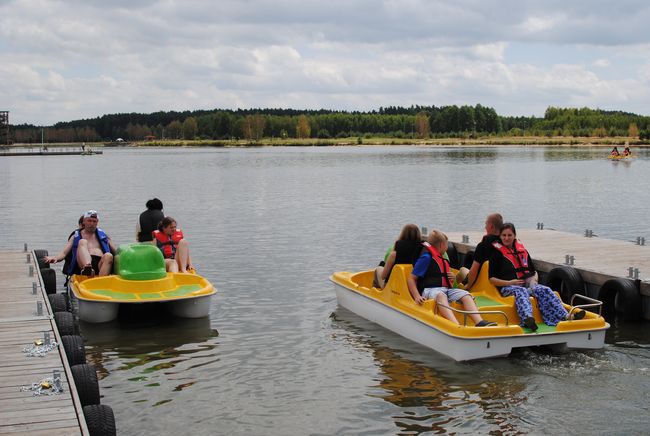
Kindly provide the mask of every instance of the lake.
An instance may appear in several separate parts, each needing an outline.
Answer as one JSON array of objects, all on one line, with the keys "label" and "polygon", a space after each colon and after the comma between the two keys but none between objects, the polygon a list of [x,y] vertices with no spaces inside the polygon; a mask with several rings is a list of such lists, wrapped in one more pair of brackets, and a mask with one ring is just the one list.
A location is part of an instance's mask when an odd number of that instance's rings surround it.
[{"label": "lake", "polygon": [[89,361],[99,370],[102,402],[113,407],[119,433],[132,435],[179,434],[392,434],[647,433],[650,422],[650,331],[648,322],[626,323],[614,319],[603,350],[556,355],[536,350],[519,350],[509,357],[461,364],[407,340],[338,307],[329,275],[334,271],[367,269],[376,265],[405,222],[448,231],[481,230],[487,213],[498,211],[520,228],[535,228],[539,221],[546,227],[580,234],[589,228],[598,236],[623,240],[650,239],[650,150],[635,150],[635,160],[610,162],[605,148],[459,148],[391,147],[269,148],[105,149],[102,156],[0,157],[0,217],[7,230],[0,241],[0,249],[22,249],[23,243],[57,254],[84,210],[98,209],[100,225],[118,244],[134,241],[136,220],[146,201],[155,196],[163,200],[165,213],[174,217],[190,243],[194,266],[217,287],[209,319],[183,320],[157,316],[121,320],[103,325],[81,325]]}]

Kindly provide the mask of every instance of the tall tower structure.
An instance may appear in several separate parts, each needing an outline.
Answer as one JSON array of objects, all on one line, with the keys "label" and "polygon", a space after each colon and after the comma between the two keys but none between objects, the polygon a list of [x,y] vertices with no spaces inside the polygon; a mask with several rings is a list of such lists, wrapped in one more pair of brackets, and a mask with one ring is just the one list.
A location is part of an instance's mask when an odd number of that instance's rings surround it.
[{"label": "tall tower structure", "polygon": [[0,111],[0,145],[9,145],[9,111]]}]

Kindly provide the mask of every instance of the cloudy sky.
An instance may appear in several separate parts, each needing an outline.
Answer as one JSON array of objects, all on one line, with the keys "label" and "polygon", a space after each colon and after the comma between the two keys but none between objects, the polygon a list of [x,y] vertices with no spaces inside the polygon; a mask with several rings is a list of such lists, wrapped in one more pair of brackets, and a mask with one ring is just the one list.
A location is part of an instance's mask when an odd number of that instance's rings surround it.
[{"label": "cloudy sky", "polygon": [[224,108],[272,108],[370,110],[385,106],[481,104],[495,108],[501,115],[542,115],[547,106],[602,108],[650,115],[650,5],[647,1],[405,0],[212,0],[113,0],[0,0],[0,110],[10,110],[10,123],[50,124],[111,113]]}]

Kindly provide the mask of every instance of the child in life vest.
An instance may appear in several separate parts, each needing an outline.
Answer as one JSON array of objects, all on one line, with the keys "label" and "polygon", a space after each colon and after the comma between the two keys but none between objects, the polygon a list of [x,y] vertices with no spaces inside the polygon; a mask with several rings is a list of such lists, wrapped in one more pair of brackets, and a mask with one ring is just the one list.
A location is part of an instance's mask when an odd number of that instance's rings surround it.
[{"label": "child in life vest", "polygon": [[180,272],[185,273],[189,269],[193,269],[189,251],[189,244],[183,235],[182,231],[177,228],[176,220],[170,217],[165,217],[158,225],[158,230],[155,230],[152,234],[154,242],[162,252],[165,259],[166,270],[169,272]]},{"label": "child in life vest", "polygon": [[428,299],[434,299],[438,307],[438,312],[445,318],[455,324],[459,323],[450,307],[450,301],[459,301],[462,305],[464,310],[474,312],[469,315],[476,327],[493,326],[495,322],[483,320],[470,293],[464,290],[451,287],[455,277],[451,271],[449,263],[443,256],[448,246],[447,236],[439,230],[433,230],[429,235],[426,242],[422,244],[422,251],[414,266],[412,273],[407,278],[407,282],[410,293],[416,303],[421,304]]}]

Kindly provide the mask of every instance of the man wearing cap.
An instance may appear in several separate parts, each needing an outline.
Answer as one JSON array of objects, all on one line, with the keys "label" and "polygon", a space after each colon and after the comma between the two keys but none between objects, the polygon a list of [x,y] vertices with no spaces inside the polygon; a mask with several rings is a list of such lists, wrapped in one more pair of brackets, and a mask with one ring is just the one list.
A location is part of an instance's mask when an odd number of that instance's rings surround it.
[{"label": "man wearing cap", "polygon": [[97,227],[98,223],[98,213],[94,210],[89,210],[83,214],[83,228],[75,231],[73,237],[69,238],[68,242],[61,252],[55,256],[51,257],[47,256],[43,259],[49,263],[55,263],[64,259],[68,253],[72,253],[72,258],[69,265],[68,270],[63,272],[68,275],[79,273],[90,276],[98,275],[103,276],[111,273],[113,261],[113,255],[116,251],[116,247],[104,231]]},{"label": "man wearing cap", "polygon": [[473,261],[467,277],[467,286],[464,288],[469,291],[476,281],[478,277],[482,264],[489,259],[494,249],[492,243],[499,240],[500,230],[503,223],[503,218],[501,214],[497,213],[492,213],[487,216],[485,223],[485,227],[486,233],[479,244],[475,248]]}]

